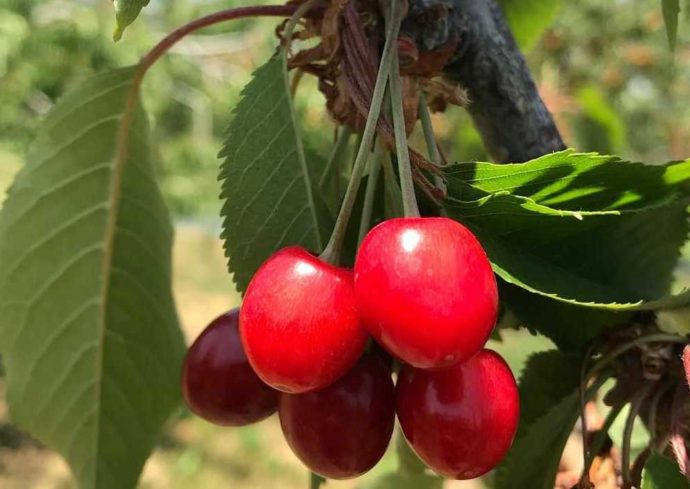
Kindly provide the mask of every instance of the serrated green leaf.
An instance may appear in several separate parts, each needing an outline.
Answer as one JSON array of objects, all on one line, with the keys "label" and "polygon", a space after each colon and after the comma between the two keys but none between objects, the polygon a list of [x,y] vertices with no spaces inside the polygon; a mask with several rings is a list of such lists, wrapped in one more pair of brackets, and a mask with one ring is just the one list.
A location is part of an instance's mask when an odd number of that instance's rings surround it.
[{"label": "serrated green leaf", "polygon": [[547,28],[552,24],[561,5],[561,0],[499,0],[500,5],[519,46],[524,50],[531,50]]},{"label": "serrated green leaf", "polygon": [[454,165],[446,169],[449,196],[445,203],[448,215],[468,225],[480,238],[499,276],[507,282],[544,297],[578,306],[617,310],[649,309],[685,305],[690,299],[690,292],[672,289],[673,271],[680,259],[680,250],[689,232],[685,199],[690,172],[690,160],[655,166],[624,162],[615,157],[565,151],[545,156],[523,164],[497,165],[486,163],[466,163]]},{"label": "serrated green leaf", "polygon": [[[513,227],[519,218],[505,224],[512,232],[506,233],[496,215],[468,218],[455,206],[446,206],[448,215],[468,225],[478,237],[492,262],[495,272],[505,281],[542,296],[580,306],[617,310],[653,309],[661,307],[675,307],[685,304],[690,298],[687,292],[669,290],[672,280],[672,272],[679,258],[679,250],[686,239],[688,231],[685,205],[676,204],[626,216],[599,216],[596,221],[579,222],[575,220],[566,223],[562,218],[551,216],[533,216],[533,226],[521,233]],[[561,239],[554,238],[560,233]]]},{"label": "serrated green leaf", "polygon": [[530,358],[519,383],[521,406],[520,422],[514,443],[506,458],[496,470],[495,489],[552,489],[563,449],[579,413],[579,398],[577,389],[579,384],[580,360],[578,356],[564,354],[555,350],[536,354]]},{"label": "serrated green leaf", "polygon": [[642,480],[642,489],[690,489],[690,484],[686,478],[682,475],[678,466],[673,460],[661,454],[655,452],[649,458],[644,468]]},{"label": "serrated green leaf", "polygon": [[143,7],[147,6],[150,0],[113,0],[113,3],[116,15],[116,26],[113,35],[113,40],[118,41],[120,40],[126,27],[130,25],[137,18]]},{"label": "serrated green leaf", "polygon": [[682,184],[690,180],[690,160],[670,163],[666,165],[648,165],[628,162],[614,156],[601,155],[594,153],[577,153],[571,150],[565,150],[540,157],[525,163],[500,165],[491,163],[473,162],[450,165],[444,169],[448,187],[448,194],[456,200],[469,201],[483,198],[488,194],[504,193],[529,199],[540,205],[556,210],[597,213],[608,211],[634,211],[670,202],[679,193]]},{"label": "serrated green leaf", "polygon": [[229,266],[239,290],[243,293],[257,268],[275,251],[289,245],[300,245],[314,252],[320,252],[330,228],[328,211],[313,189],[316,182],[310,174],[293,109],[289,88],[285,54],[281,48],[279,53],[256,71],[252,80],[245,88],[240,102],[235,110],[220,157],[225,157],[221,169],[224,227],[223,232],[226,254],[229,258]]},{"label": "serrated green leaf", "polygon": [[7,400],[13,421],[66,458],[82,489],[125,489],[135,487],[141,468],[151,451],[161,427],[179,401],[179,369],[184,348],[171,293],[171,225],[155,179],[145,114],[138,104],[128,125],[124,104],[132,84],[133,67],[91,77],[61,100],[44,122],[25,166],[16,178],[0,215],[0,347],[7,373]]},{"label": "serrated green leaf", "polygon": [[662,11],[667,34],[669,45],[671,51],[675,50],[677,36],[678,22],[680,11],[680,0],[661,0],[662,6]]}]

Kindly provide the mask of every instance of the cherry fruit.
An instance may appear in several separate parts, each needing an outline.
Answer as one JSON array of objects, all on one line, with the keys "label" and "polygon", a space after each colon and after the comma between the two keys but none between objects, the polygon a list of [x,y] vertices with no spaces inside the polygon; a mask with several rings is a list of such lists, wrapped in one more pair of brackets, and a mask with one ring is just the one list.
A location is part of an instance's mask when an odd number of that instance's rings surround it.
[{"label": "cherry fruit", "polygon": [[252,279],[246,293],[240,315],[240,334],[250,363],[259,376],[271,386],[284,392],[297,393],[306,392],[328,386],[344,375],[357,361],[364,349],[368,335],[360,320],[355,307],[352,272],[326,263],[299,247],[290,247],[277,252],[263,264]]},{"label": "cherry fruit", "polygon": [[443,370],[433,371],[404,366],[400,372],[396,388],[396,409],[402,430],[411,447],[425,464],[443,476],[456,479],[469,479],[478,477],[495,467],[502,459],[510,448],[517,429],[519,414],[519,395],[515,380],[507,364],[498,354],[490,350],[483,350],[466,362]]},{"label": "cherry fruit", "polygon": [[391,438],[394,424],[394,389],[390,371],[377,355],[365,354],[350,372],[334,384],[324,389],[302,394],[281,394],[279,404],[279,416],[285,438],[295,454],[311,470],[330,479],[344,479],[356,477],[370,470],[382,457]]},{"label": "cherry fruit", "polygon": [[182,383],[183,396],[190,410],[201,417],[216,424],[228,426],[242,426],[254,423],[268,417],[277,410],[278,393],[260,380],[249,365],[240,341],[238,329],[238,308],[217,318],[205,329],[188,350],[183,366]]},{"label": "cherry fruit", "polygon": [[355,294],[359,313],[365,325],[378,342],[401,360],[418,368],[443,368],[465,361],[480,350],[488,339],[496,321],[498,302],[497,285],[489,260],[477,239],[470,231],[455,221],[445,218],[399,218],[385,221],[371,230],[362,243],[355,262]]}]

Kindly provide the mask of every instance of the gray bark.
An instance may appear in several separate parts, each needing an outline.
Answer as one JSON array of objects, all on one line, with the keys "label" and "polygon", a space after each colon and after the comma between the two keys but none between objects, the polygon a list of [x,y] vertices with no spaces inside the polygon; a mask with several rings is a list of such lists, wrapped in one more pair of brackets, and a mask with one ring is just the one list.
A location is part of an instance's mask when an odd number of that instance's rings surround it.
[{"label": "gray bark", "polygon": [[525,60],[515,41],[496,0],[410,0],[410,13],[403,26],[403,33],[413,39],[421,51],[433,51],[455,44],[457,48],[445,70],[446,77],[462,85],[468,92],[470,100],[468,110],[492,158],[497,162],[523,162],[553,151],[564,149],[565,145],[551,116],[540,97]]}]

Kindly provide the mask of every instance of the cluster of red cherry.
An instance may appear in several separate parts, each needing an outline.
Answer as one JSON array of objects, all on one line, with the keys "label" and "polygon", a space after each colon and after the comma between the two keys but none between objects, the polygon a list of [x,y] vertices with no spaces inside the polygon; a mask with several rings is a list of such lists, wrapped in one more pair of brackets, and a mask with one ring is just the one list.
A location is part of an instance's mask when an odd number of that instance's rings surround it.
[{"label": "cluster of red cherry", "polygon": [[[497,353],[483,348],[496,322],[498,303],[497,285],[485,252],[469,230],[448,218],[402,218],[385,221],[371,230],[358,251],[354,271],[328,264],[299,247],[288,247],[271,256],[253,276],[241,308],[215,320],[190,348],[184,365],[183,388],[188,406],[200,416],[222,425],[244,425],[258,421],[278,410],[283,433],[296,455],[313,471],[328,478],[341,479],[359,476],[373,467],[383,455],[391,438],[396,412],[404,435],[411,447],[430,468],[449,478],[466,479],[480,476],[499,464],[512,443],[519,417],[519,397],[515,380],[505,361]],[[393,385],[390,357],[373,349],[365,353],[369,335],[403,364]]]}]

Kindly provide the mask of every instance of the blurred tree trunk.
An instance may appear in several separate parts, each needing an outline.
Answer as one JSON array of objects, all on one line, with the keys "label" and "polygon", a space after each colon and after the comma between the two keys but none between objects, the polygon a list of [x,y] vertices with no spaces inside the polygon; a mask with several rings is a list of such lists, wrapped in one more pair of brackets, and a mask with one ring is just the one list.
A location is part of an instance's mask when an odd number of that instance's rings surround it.
[{"label": "blurred tree trunk", "polygon": [[446,66],[445,73],[447,78],[462,85],[467,91],[470,99],[468,109],[493,159],[497,162],[522,162],[565,147],[555,123],[540,97],[525,60],[516,43],[496,0],[410,0],[410,14],[403,27],[403,33],[414,39],[420,50],[427,52],[456,46],[455,52]]}]

